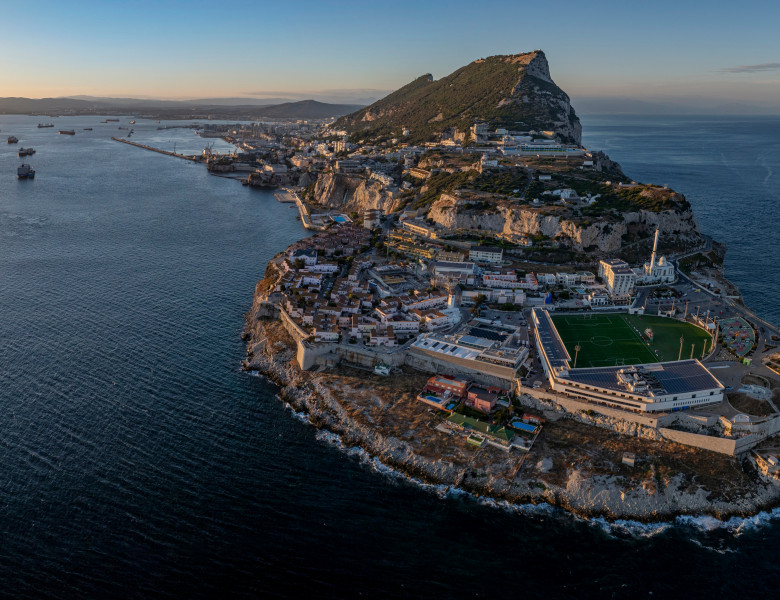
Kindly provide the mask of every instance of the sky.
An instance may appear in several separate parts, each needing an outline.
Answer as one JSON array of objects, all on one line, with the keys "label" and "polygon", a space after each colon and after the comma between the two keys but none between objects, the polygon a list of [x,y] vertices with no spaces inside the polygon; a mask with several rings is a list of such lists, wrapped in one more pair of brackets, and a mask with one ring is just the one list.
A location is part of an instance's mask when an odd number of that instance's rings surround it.
[{"label": "sky", "polygon": [[554,81],[575,101],[596,102],[606,99],[634,98],[644,102],[746,104],[780,112],[780,2],[658,1],[653,2],[484,0],[414,1],[231,1],[59,1],[39,0],[30,3],[0,0],[0,96],[52,97],[78,94],[121,97],[194,98],[240,96],[302,98],[311,97],[334,102],[377,98],[429,71],[437,79],[480,57],[544,49]]}]

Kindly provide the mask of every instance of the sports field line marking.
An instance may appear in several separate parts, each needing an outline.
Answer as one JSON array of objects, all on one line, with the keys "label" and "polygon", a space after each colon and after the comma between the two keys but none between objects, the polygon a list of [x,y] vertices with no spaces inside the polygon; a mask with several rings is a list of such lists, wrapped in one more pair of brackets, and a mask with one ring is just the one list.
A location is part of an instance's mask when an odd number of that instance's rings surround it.
[{"label": "sports field line marking", "polygon": [[631,326],[631,325],[625,317],[621,317],[623,321],[628,328],[640,342],[642,344],[642,348],[653,358],[650,362],[657,362],[658,358],[653,352],[645,347],[645,342],[641,337]]},{"label": "sports field line marking", "polygon": [[580,327],[590,328],[613,324],[612,318],[605,315],[597,315],[598,318],[593,322],[586,316],[568,316],[564,317],[564,322],[568,325],[575,328]]}]

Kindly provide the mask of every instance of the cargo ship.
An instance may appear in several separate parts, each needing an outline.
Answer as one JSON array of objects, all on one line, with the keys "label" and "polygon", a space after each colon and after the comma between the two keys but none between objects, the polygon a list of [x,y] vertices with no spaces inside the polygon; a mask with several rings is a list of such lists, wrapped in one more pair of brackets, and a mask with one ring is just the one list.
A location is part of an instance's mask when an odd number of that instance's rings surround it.
[{"label": "cargo ship", "polygon": [[7,143],[10,144],[18,143],[18,138],[14,136],[9,136],[7,139]]},{"label": "cargo ship", "polygon": [[36,151],[32,148],[25,148],[23,147],[18,150],[17,155],[20,157],[29,156],[34,155]]},{"label": "cargo ship", "polygon": [[75,130],[60,130],[59,129],[58,134],[65,135],[75,135]]},{"label": "cargo ship", "polygon": [[35,176],[35,172],[33,168],[28,164],[23,164],[18,167],[17,171],[17,175],[18,179],[33,179]]}]

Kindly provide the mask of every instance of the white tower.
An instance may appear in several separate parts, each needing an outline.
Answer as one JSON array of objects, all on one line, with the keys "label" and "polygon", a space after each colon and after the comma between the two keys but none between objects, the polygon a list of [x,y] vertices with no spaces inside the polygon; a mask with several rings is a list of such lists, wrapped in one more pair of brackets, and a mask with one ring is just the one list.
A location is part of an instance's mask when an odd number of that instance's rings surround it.
[{"label": "white tower", "polygon": [[655,265],[655,261],[658,241],[659,235],[659,229],[657,228],[655,233],[652,253],[650,262],[648,276],[652,276]]}]

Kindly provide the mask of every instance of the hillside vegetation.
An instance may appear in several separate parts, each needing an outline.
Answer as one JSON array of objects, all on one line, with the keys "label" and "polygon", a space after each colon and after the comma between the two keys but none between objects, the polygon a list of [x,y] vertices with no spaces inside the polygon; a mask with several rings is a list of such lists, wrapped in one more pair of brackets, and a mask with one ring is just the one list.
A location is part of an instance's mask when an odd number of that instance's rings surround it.
[{"label": "hillside vegetation", "polygon": [[[565,93],[555,85],[550,77],[547,61],[542,50],[515,55],[494,56],[475,61],[436,81],[430,74],[422,76],[373,104],[336,121],[334,128],[348,130],[355,139],[377,140],[398,138],[410,143],[419,143],[434,140],[445,130],[453,127],[465,132],[478,120],[511,130],[555,130],[564,142],[580,143],[581,127]],[[406,136],[401,135],[404,128],[410,131]]]}]

